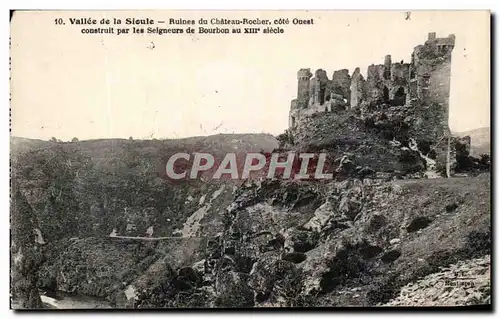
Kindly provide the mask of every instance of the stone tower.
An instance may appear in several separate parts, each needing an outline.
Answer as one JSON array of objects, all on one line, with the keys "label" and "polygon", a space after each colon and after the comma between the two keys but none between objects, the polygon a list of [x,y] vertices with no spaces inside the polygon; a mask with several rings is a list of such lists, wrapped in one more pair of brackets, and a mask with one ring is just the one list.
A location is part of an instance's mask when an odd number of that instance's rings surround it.
[{"label": "stone tower", "polygon": [[435,32],[429,32],[427,40],[424,45],[420,45],[416,47],[412,55],[412,64],[411,81],[414,89],[412,93],[412,98],[418,100],[420,105],[440,109],[441,111],[441,126],[449,130],[449,126],[448,122],[449,116],[449,106],[452,52],[455,45],[455,36],[452,34],[445,38],[436,38]]},{"label": "stone tower", "polygon": [[309,102],[310,80],[312,76],[311,70],[309,68],[305,69],[300,69],[297,73],[298,84],[297,99],[297,107],[300,108],[306,108]]},{"label": "stone tower", "polygon": [[384,71],[383,76],[385,80],[390,80],[391,78],[391,70],[392,62],[391,55],[386,55],[384,61]]},{"label": "stone tower", "polygon": [[420,121],[416,126],[416,134],[417,141],[420,140],[434,141],[434,148],[436,152],[436,163],[437,167],[446,167],[446,173],[449,178],[451,171],[451,144],[450,146],[451,134],[449,124],[449,107],[451,72],[451,64],[452,54],[455,44],[455,35],[452,34],[444,38],[437,38],[435,32],[429,32],[427,41],[422,45],[415,47],[412,57],[411,88],[411,101],[417,105],[416,111],[418,117],[425,120]]}]

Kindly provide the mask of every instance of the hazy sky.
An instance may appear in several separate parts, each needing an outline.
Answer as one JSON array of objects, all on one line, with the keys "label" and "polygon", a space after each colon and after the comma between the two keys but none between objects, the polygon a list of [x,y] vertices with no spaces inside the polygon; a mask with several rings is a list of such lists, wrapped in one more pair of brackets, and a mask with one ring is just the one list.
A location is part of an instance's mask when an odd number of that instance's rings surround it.
[{"label": "hazy sky", "polygon": [[[392,54],[392,60],[409,62],[412,49],[426,40],[428,31],[435,31],[438,37],[444,37],[453,32],[457,37],[452,59],[450,122],[452,131],[463,131],[489,125],[490,16],[486,11],[414,11],[406,21],[404,11],[317,11],[301,12],[283,11],[213,12],[165,11],[133,12],[106,11],[44,12],[16,12],[12,22],[12,135],[45,139],[53,136],[63,140],[119,137],[150,138],[170,138],[223,133],[280,133],[287,128],[290,100],[296,97],[296,71],[304,67],[325,69],[330,77],[335,69],[347,68],[351,72],[358,66],[365,75],[368,64],[381,64],[386,54]],[[237,16],[252,18],[314,18],[314,24],[307,26],[288,25],[281,35],[112,35],[84,35],[80,33],[81,26],[70,26],[69,17],[120,18],[151,18],[157,20],[176,18],[195,19],[217,17],[233,18]],[[66,26],[55,25],[55,18],[65,18]]]}]

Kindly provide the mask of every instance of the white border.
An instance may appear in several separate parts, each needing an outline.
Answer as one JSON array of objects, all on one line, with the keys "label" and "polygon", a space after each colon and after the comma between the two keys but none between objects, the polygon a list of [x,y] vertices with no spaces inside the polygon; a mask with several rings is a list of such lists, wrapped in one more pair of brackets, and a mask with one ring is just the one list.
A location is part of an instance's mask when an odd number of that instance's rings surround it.
[{"label": "white border", "polygon": [[[1,236],[1,265],[3,277],[0,296],[0,318],[11,318],[16,314],[9,310],[9,193],[9,174],[7,170],[9,163],[9,140],[8,129],[9,123],[8,100],[9,96],[8,69],[8,43],[9,29],[7,9],[96,9],[196,9],[200,10],[215,9],[247,9],[251,10],[268,9],[335,9],[374,10],[393,9],[412,10],[435,9],[449,10],[480,9],[490,9],[493,13],[498,12],[499,0],[476,0],[467,2],[426,0],[415,1],[377,0],[331,2],[315,0],[304,0],[300,1],[292,0],[279,2],[270,0],[232,1],[220,1],[184,0],[175,2],[146,0],[134,1],[123,0],[114,2],[101,0],[71,1],[10,1],[2,1],[0,32],[2,48],[0,62],[1,78],[3,83],[1,93],[2,107],[0,113],[0,175],[1,184],[0,195],[0,211],[3,215]],[[270,313],[258,315],[288,318],[297,316],[306,317],[317,315],[341,318],[348,316],[365,317],[368,313],[351,314],[333,313]],[[218,316],[222,314],[213,313],[191,313],[187,314],[177,313],[145,313],[140,315],[145,317],[162,316],[177,318],[188,316]],[[54,313],[32,313],[23,315],[23,317],[52,317]],[[442,313],[424,313],[416,315],[431,318],[443,315]],[[410,313],[400,314],[393,313],[389,314],[378,313],[374,316],[399,316],[410,315]],[[253,313],[233,313],[240,317],[254,317]],[[81,313],[77,316],[85,317],[96,316],[91,313]],[[470,313],[461,314],[452,312],[452,316],[470,316]],[[76,314],[65,313],[57,316],[65,318]],[[498,215],[495,219],[495,230],[499,230],[498,223]],[[494,144],[498,150],[498,141],[495,133]],[[494,40],[495,48],[498,41],[498,35],[495,34]],[[498,81],[492,89],[495,93],[498,89]],[[498,111],[495,115],[495,122],[498,123]],[[113,313],[114,316],[126,315],[123,313]],[[498,198],[498,188],[498,184],[494,198]],[[231,312],[223,315],[234,315]],[[494,166],[497,167],[496,156]],[[497,73],[497,68],[491,72]],[[496,258],[493,265],[497,265]],[[136,311],[133,316],[139,315]],[[499,298],[494,295],[494,300]]]}]

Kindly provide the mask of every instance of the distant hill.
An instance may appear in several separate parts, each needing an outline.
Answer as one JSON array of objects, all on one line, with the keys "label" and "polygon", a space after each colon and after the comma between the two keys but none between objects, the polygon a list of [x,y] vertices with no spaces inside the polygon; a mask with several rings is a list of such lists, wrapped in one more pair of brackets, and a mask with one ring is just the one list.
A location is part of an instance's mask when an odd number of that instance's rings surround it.
[{"label": "distant hill", "polygon": [[485,127],[463,132],[458,132],[453,134],[460,136],[471,136],[471,156],[478,156],[481,154],[490,154],[490,127]]},{"label": "distant hill", "polygon": [[20,153],[39,150],[47,148],[52,148],[58,145],[67,150],[83,152],[92,157],[106,157],[110,155],[116,155],[125,149],[133,149],[140,152],[151,152],[156,153],[160,150],[193,152],[194,151],[201,151],[210,152],[215,155],[222,152],[251,151],[271,151],[278,146],[278,142],[274,136],[269,134],[219,134],[207,136],[199,136],[177,139],[130,140],[128,139],[104,139],[86,140],[75,142],[55,142],[19,137],[11,136],[11,154],[15,156]]}]

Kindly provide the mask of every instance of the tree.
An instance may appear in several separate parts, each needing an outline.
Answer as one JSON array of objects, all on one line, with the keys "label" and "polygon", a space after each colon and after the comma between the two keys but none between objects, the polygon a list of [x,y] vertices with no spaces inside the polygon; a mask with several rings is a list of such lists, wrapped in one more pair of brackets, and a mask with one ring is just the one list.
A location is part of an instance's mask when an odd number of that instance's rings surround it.
[{"label": "tree", "polygon": [[70,141],[73,142],[78,142],[79,141],[77,137],[75,137]]},{"label": "tree", "polygon": [[57,142],[57,139],[55,137],[51,137],[50,141],[53,142]]}]

